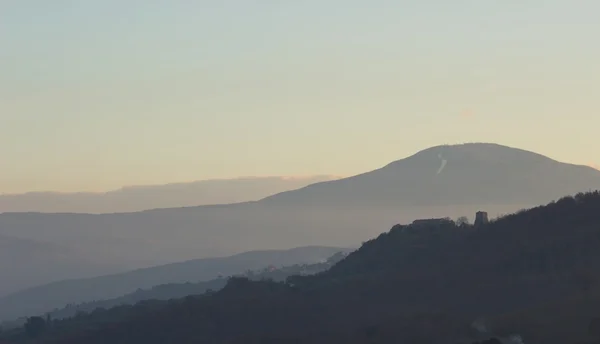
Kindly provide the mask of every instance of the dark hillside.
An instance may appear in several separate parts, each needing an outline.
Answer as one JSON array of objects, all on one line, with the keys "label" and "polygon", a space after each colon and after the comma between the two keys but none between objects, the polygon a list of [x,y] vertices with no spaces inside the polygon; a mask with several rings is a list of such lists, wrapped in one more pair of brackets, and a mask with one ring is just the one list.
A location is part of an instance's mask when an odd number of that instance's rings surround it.
[{"label": "dark hillside", "polygon": [[[482,341],[481,334],[471,327],[473,319],[494,317],[553,304],[567,297],[577,298],[596,287],[600,271],[600,191],[565,198],[553,203],[504,217],[481,226],[446,224],[427,226],[397,225],[390,232],[370,241],[329,270],[314,276],[293,276],[283,283],[265,281],[253,282],[244,278],[232,278],[223,290],[213,294],[171,302],[166,306],[151,309],[137,306],[132,314],[123,318],[117,310],[54,323],[46,335],[46,342],[61,343],[243,343],[447,343]],[[504,322],[503,332],[521,331],[526,344],[564,343],[556,341],[539,341],[565,332],[566,324],[554,323],[552,327],[528,326],[526,322]],[[593,311],[565,308],[559,304],[552,311],[560,314],[563,310],[589,324]],[[587,333],[576,334],[572,330],[573,342],[589,339]]]},{"label": "dark hillside", "polygon": [[577,338],[586,343],[600,343],[600,289],[596,279],[594,287],[583,292],[559,298],[555,301],[490,318],[489,322],[495,333],[519,332],[531,342],[542,343],[571,343],[573,338]]},{"label": "dark hillside", "polygon": [[[6,281],[0,285],[0,297],[35,286],[63,280],[106,275],[184,261],[234,255],[241,252],[309,246],[353,247],[378,235],[398,222],[405,223],[420,218],[447,216],[454,218],[463,215],[471,216],[480,208],[495,216],[546,203],[563,196],[600,188],[600,171],[588,167],[563,163],[535,153],[495,144],[478,143],[427,148],[410,156],[356,176],[315,184],[299,189],[270,196],[260,201],[232,204],[150,210],[142,212],[107,214],[74,214],[0,213],[0,236],[39,241],[64,248],[65,261],[74,261],[72,269],[40,268],[39,263],[17,271],[9,264],[0,269],[0,273]],[[0,318],[12,317],[19,308],[14,305],[24,299],[33,301],[26,308],[28,313],[42,304],[59,307],[68,301],[72,303],[120,296],[139,287],[144,288],[158,284],[190,280],[187,273],[168,280],[171,268],[167,267],[163,272],[147,270],[150,274],[140,271],[130,283],[122,279],[105,288],[93,281],[83,289],[94,293],[76,291],[69,293],[75,300],[65,298],[63,284],[49,285],[57,305],[36,298],[41,294],[36,290],[0,301]],[[23,261],[22,255],[36,254],[35,248],[2,253],[5,261]],[[52,267],[63,266],[59,264],[48,264]]]},{"label": "dark hillside", "polygon": [[11,320],[28,315],[45,313],[68,304],[72,305],[97,300],[104,300],[117,298],[140,289],[145,289],[160,285],[166,284],[207,281],[223,276],[235,275],[250,270],[256,270],[271,265],[278,267],[307,263],[315,263],[325,260],[336,252],[342,251],[347,252],[351,250],[332,247],[316,246],[294,248],[289,250],[267,250],[246,252],[232,256],[192,260],[130,271],[118,274],[100,276],[92,278],[60,281],[27,289],[0,298],[0,320]]},{"label": "dark hillside", "polygon": [[[539,207],[504,217],[481,228],[449,226],[418,231],[410,226],[396,226],[388,233],[366,243],[357,251],[328,271],[316,276],[295,278],[293,283],[322,288],[333,280],[342,283],[358,280],[368,284],[378,277],[387,280],[394,278],[402,285],[400,289],[406,297],[404,309],[411,304],[422,308],[427,302],[432,307],[443,307],[449,310],[474,315],[504,311],[528,303],[542,302],[560,293],[578,289],[581,280],[578,276],[600,270],[600,195],[596,192],[561,199],[546,206]],[[423,299],[414,297],[420,293],[428,296]]]}]

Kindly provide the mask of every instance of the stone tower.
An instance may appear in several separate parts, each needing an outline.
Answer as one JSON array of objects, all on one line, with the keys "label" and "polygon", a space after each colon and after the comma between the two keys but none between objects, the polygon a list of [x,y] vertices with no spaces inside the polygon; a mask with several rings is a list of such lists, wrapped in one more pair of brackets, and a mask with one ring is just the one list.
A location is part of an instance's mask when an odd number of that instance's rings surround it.
[{"label": "stone tower", "polygon": [[476,216],[474,224],[476,227],[482,225],[489,223],[488,213],[483,211],[478,211],[476,214]]}]

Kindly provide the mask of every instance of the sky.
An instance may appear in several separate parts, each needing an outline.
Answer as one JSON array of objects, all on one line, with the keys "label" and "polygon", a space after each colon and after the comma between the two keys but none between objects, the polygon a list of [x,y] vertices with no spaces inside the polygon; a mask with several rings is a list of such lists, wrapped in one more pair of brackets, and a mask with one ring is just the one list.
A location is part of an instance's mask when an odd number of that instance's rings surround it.
[{"label": "sky", "polygon": [[104,191],[127,185],[146,185],[205,179],[273,175],[297,176],[320,174],[350,175],[368,171],[435,145],[469,142],[493,142],[534,151],[561,161],[599,166],[600,88],[599,2],[595,0],[502,0],[422,0],[416,1],[386,0],[225,0],[221,1],[157,0],[86,0],[0,0],[0,194],[33,191]]}]

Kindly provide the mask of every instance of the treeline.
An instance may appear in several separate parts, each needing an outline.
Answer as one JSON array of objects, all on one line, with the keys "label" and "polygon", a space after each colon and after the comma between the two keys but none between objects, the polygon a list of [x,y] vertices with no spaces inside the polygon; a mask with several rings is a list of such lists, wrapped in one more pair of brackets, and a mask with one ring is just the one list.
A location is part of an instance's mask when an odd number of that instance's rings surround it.
[{"label": "treeline", "polygon": [[[491,325],[491,331],[502,338],[513,335],[517,329],[504,325],[527,323],[528,310],[548,304],[558,304],[552,311],[559,314],[565,310],[559,301],[567,297],[585,297],[599,291],[600,262],[600,192],[591,192],[561,199],[550,204],[503,217],[477,228],[464,224],[448,223],[424,228],[400,225],[370,241],[328,270],[311,276],[290,276],[282,282],[263,280],[253,281],[246,277],[231,278],[222,290],[194,297],[161,302],[144,302],[131,307],[119,307],[65,320],[50,320],[35,340],[39,343],[89,344],[102,343],[348,343],[471,343],[489,340],[489,334],[483,334],[471,326],[473,318],[505,319]],[[593,340],[587,327],[600,313],[600,298],[589,297],[590,307],[598,310],[597,314],[579,313],[578,308],[569,309],[570,315],[578,324],[541,314],[534,326],[519,329],[526,344],[542,343],[541,338],[547,338],[544,344],[569,344]],[[24,330],[4,336],[15,343],[26,342],[30,338]]]},{"label": "treeline", "polygon": [[[98,309],[106,309],[123,305],[131,305],[142,301],[151,300],[167,300],[181,298],[192,295],[199,295],[209,291],[217,291],[224,287],[228,281],[228,277],[222,277],[208,281],[193,283],[173,283],[160,285],[144,290],[140,289],[123,297],[107,300],[83,303],[78,305],[69,305],[65,308],[53,311],[48,314],[52,319],[61,319],[71,317],[83,313],[88,313]],[[278,268],[268,267],[257,271],[249,270],[244,273],[235,275],[235,277],[246,277],[251,280],[264,280],[283,281],[288,277],[294,275],[309,275],[318,273],[327,270],[344,258],[346,254],[342,252],[338,252],[324,262],[312,264],[298,264]]]},{"label": "treeline", "polygon": [[[75,305],[68,305],[61,309],[56,309],[38,318],[58,320],[77,316],[81,317],[96,310],[103,310],[121,306],[133,305],[142,301],[157,300],[168,300],[182,298],[187,296],[196,295],[219,290],[226,285],[229,277],[221,277],[208,281],[193,283],[173,283],[156,286],[149,289],[141,289],[118,298],[106,300],[88,302]],[[252,280],[264,280],[283,281],[288,277],[294,275],[306,275],[315,274],[327,270],[348,255],[344,252],[338,252],[323,262],[312,264],[298,264],[276,268],[272,267],[266,267],[260,270],[249,270],[244,273],[235,275],[235,277],[246,277]],[[21,327],[25,325],[27,318],[16,319],[16,320],[3,322],[0,328],[7,330]]]}]

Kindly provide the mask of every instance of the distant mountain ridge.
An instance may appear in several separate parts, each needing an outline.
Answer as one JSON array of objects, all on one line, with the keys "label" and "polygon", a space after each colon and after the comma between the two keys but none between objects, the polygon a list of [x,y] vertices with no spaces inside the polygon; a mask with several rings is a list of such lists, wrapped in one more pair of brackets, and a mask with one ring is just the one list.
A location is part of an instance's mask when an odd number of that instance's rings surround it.
[{"label": "distant mountain ridge", "polygon": [[289,205],[303,205],[307,204],[326,205],[382,205],[400,205],[423,206],[470,204],[535,204],[547,202],[569,194],[600,189],[600,171],[587,166],[562,163],[542,155],[524,150],[495,144],[481,143],[438,146],[423,150],[407,158],[393,162],[379,169],[356,176],[313,184],[298,190],[287,191],[264,198],[261,202],[266,204]]},{"label": "distant mountain ridge", "polygon": [[270,250],[246,252],[234,256],[193,260],[92,278],[67,280],[39,286],[11,294],[0,299],[0,320],[6,320],[22,316],[46,312],[67,305],[119,297],[138,289],[149,288],[165,284],[207,281],[220,277],[243,273],[249,270],[257,270],[269,266],[280,267],[298,264],[314,264],[324,261],[339,252],[348,252],[352,249],[318,246],[300,247],[288,250]]},{"label": "distant mountain ridge", "polygon": [[[600,188],[600,172],[589,167],[561,163],[538,154],[495,144],[466,144],[429,148],[370,172],[339,180],[315,183],[303,188],[273,195],[259,201],[231,204],[155,209],[138,212],[106,214],[76,214],[10,213],[0,214],[0,235],[45,242],[61,246],[76,254],[74,260],[90,262],[87,276],[95,276],[193,259],[232,255],[242,252],[269,249],[288,249],[293,247],[317,245],[337,247],[352,247],[381,233],[381,228],[388,228],[398,223],[407,223],[419,218],[473,216],[477,210],[486,210],[491,217],[546,203],[563,196]],[[24,274],[9,266],[1,271],[3,279],[16,282]],[[75,275],[47,278],[46,282],[84,276]],[[0,295],[14,291],[17,286],[8,290],[0,283]],[[114,270],[106,273],[105,266],[113,266]],[[21,284],[22,289],[32,284]],[[38,277],[33,270],[32,277]]]},{"label": "distant mountain ridge", "polygon": [[116,270],[114,266],[105,265],[86,259],[85,255],[68,247],[59,244],[4,235],[0,235],[0,293],[5,292],[15,291],[25,286],[32,286],[52,280],[61,279],[76,275],[89,277],[92,271],[105,272]]},{"label": "distant mountain ridge", "polygon": [[160,208],[170,208],[219,204],[226,204],[258,200],[266,196],[283,191],[299,188],[317,182],[335,179],[339,177],[324,175],[316,175],[301,177],[248,177],[232,179],[215,179],[183,183],[174,183],[162,185],[130,186],[113,191],[96,193],[90,192],[65,193],[59,192],[32,192],[21,194],[0,194],[0,213],[7,212],[79,213],[107,213],[132,212]]},{"label": "distant mountain ridge", "polygon": [[[600,233],[597,228],[600,223],[600,190],[562,198],[548,204],[502,217],[477,227],[451,222],[422,226],[400,224],[370,240],[329,269],[315,275],[290,276],[282,283],[236,277],[229,280],[223,289],[212,293],[166,302],[144,302],[132,307],[117,307],[57,322],[44,334],[43,343],[194,343],[203,342],[226,343],[424,343],[440,344],[480,342],[493,336],[508,339],[488,343],[598,343],[590,340],[600,326]],[[18,328],[4,337],[16,343],[28,343]]]},{"label": "distant mountain ridge", "polygon": [[[262,269],[256,270],[250,270],[230,276],[222,276],[212,280],[193,283],[188,282],[184,283],[171,283],[158,285],[148,289],[139,289],[134,292],[112,299],[88,302],[75,305],[72,304],[60,309],[54,310],[48,313],[52,319],[61,319],[74,316],[81,312],[89,313],[99,308],[108,309],[112,307],[123,305],[131,305],[148,300],[168,300],[186,297],[192,295],[200,295],[210,290],[217,291],[224,287],[230,277],[235,276],[248,278],[252,280],[257,280],[269,279],[277,281],[283,281],[288,277],[294,275],[310,275],[325,271],[345,257],[352,250],[346,249],[339,249],[341,250],[324,261],[313,263],[295,264],[276,268],[271,265]],[[20,324],[23,321],[15,321]]]}]

